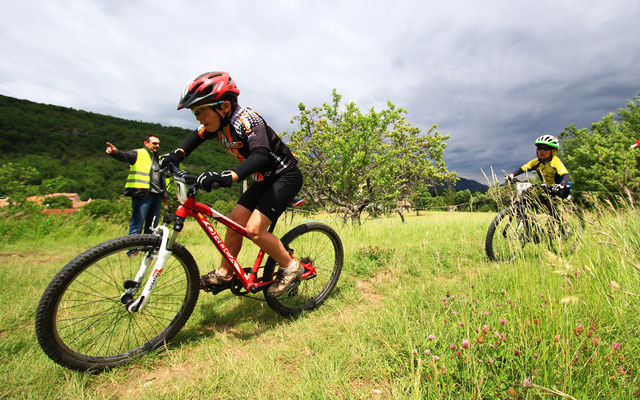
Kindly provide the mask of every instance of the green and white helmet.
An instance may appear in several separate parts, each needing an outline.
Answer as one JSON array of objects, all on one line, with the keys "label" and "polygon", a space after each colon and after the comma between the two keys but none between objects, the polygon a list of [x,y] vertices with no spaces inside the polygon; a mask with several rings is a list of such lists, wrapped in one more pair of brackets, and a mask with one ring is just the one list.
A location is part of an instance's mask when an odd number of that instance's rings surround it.
[{"label": "green and white helmet", "polygon": [[558,139],[554,136],[550,135],[542,135],[535,140],[535,145],[542,144],[547,145],[556,149],[560,148],[559,147],[559,143]]}]

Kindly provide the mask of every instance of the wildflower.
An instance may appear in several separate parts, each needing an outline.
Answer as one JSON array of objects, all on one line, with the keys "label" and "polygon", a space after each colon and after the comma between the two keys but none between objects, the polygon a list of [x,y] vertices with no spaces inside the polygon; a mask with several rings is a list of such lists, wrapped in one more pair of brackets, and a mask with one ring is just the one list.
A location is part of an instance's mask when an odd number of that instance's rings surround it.
[{"label": "wildflower", "polygon": [[558,335],[554,336],[553,340],[554,342],[558,342],[560,341],[560,337],[561,336]]},{"label": "wildflower", "polygon": [[531,380],[527,377],[525,377],[523,381],[522,386],[526,388],[530,386],[531,384]]},{"label": "wildflower", "polygon": [[489,330],[489,327],[485,324],[484,326],[483,324],[482,331],[485,334],[487,334]]},{"label": "wildflower", "polygon": [[475,286],[475,284],[471,284],[471,285],[472,290]]},{"label": "wildflower", "polygon": [[484,341],[484,337],[482,335],[478,335],[476,341],[479,343],[483,343]]},{"label": "wildflower", "polygon": [[412,352],[414,354],[418,354],[418,350],[417,349],[413,349]]},{"label": "wildflower", "polygon": [[574,330],[574,334],[575,336],[579,336],[584,329],[583,325],[580,323]]},{"label": "wildflower", "polygon": [[534,353],[534,358],[538,359],[537,358],[539,357],[538,353]]},{"label": "wildflower", "polygon": [[428,336],[428,340],[434,341],[433,340],[435,339],[435,335],[431,334]]},{"label": "wildflower", "polygon": [[433,357],[432,355],[432,360],[435,362],[439,361],[440,359],[438,356],[434,355]]},{"label": "wildflower", "polygon": [[506,294],[506,290],[504,289],[502,289],[501,292],[502,295]]},{"label": "wildflower", "polygon": [[536,326],[540,324],[540,320],[537,318],[535,318],[533,322]]},{"label": "wildflower", "polygon": [[595,347],[599,346],[601,343],[601,341],[598,336],[594,336],[592,340]]},{"label": "wildflower", "polygon": [[453,315],[457,315],[457,312],[456,311],[452,311],[451,314]]},{"label": "wildflower", "polygon": [[488,357],[488,363],[494,363],[494,360],[490,357]]},{"label": "wildflower", "polygon": [[455,345],[454,344],[450,344],[449,346],[450,350],[454,350],[455,349]]},{"label": "wildflower", "polygon": [[516,395],[515,389],[513,387],[509,387],[507,390],[507,394],[511,397],[515,397]]},{"label": "wildflower", "polygon": [[497,304],[497,306],[501,306],[502,305],[499,301]]},{"label": "wildflower", "polygon": [[469,348],[470,344],[468,340],[469,339],[463,339],[462,342],[462,346],[465,348]]},{"label": "wildflower", "polygon": [[427,356],[431,354],[431,351],[428,349],[427,348],[424,352],[426,356],[427,354]]},{"label": "wildflower", "polygon": [[544,293],[540,293],[540,297],[543,298],[544,298]]},{"label": "wildflower", "polygon": [[483,314],[485,316],[489,316],[489,311],[484,311]]},{"label": "wildflower", "polygon": [[619,375],[625,375],[626,373],[626,372],[622,366],[620,366],[617,370]]},{"label": "wildflower", "polygon": [[613,350],[619,350],[621,349],[621,345],[619,343],[615,342],[613,342],[612,345]]},{"label": "wildflower", "polygon": [[502,318],[500,318],[500,324],[504,324],[503,325],[507,323],[506,319]]},{"label": "wildflower", "polygon": [[460,326],[462,327],[466,326],[464,324],[464,322],[460,322]]},{"label": "wildflower", "polygon": [[516,349],[515,351],[514,349],[514,355],[519,356],[521,355],[521,351]]}]

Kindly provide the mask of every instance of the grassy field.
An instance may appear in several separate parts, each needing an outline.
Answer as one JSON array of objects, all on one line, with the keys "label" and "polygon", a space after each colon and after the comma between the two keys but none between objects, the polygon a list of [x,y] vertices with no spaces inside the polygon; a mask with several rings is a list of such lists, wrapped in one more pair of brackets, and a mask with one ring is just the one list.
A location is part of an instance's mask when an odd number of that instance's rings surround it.
[{"label": "grassy field", "polygon": [[[108,225],[95,230],[63,225],[56,234],[30,235],[28,239],[0,244],[1,299],[0,330],[0,398],[91,399],[405,399],[534,399],[547,397],[585,399],[640,398],[639,366],[640,328],[638,279],[640,272],[640,223],[636,211],[605,212],[590,215],[584,240],[576,252],[562,257],[537,249],[526,252],[525,258],[506,265],[488,262],[483,252],[485,233],[494,214],[455,212],[423,212],[420,216],[410,215],[403,224],[397,216],[370,220],[360,227],[344,226],[327,215],[313,217],[334,226],[341,236],[345,250],[345,266],[337,288],[321,308],[293,319],[280,318],[262,302],[222,293],[216,296],[202,294],[194,313],[183,330],[164,348],[127,365],[99,374],[85,374],[67,370],[50,361],[36,343],[33,318],[40,296],[55,273],[76,254],[94,244],[123,233],[125,227]],[[194,255],[202,272],[206,272],[220,259],[196,225],[187,225],[180,239]],[[279,236],[308,217],[296,217],[292,223],[282,222],[278,229]],[[247,262],[257,252],[246,243],[240,262]]]}]

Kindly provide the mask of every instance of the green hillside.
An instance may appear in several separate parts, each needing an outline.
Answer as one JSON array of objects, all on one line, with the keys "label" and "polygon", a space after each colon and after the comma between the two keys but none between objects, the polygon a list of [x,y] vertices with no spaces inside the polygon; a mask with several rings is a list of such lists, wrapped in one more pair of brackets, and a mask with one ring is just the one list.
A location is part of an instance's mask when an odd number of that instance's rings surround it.
[{"label": "green hillside", "polygon": [[[161,152],[165,153],[177,147],[191,130],[123,119],[64,107],[36,103],[0,95],[0,196],[8,196],[15,185],[6,185],[11,181],[19,181],[27,187],[28,194],[45,194],[49,192],[78,192],[82,198],[113,198],[121,195],[128,168],[127,164],[119,162],[105,154],[105,142],[109,141],[123,151],[142,147],[142,142],[147,134],[157,134],[161,140]],[[206,169],[219,171],[228,168],[236,163],[235,159],[214,141],[201,146],[183,165],[189,172],[198,173]],[[208,201],[236,198],[239,188],[215,192],[204,197]]]}]

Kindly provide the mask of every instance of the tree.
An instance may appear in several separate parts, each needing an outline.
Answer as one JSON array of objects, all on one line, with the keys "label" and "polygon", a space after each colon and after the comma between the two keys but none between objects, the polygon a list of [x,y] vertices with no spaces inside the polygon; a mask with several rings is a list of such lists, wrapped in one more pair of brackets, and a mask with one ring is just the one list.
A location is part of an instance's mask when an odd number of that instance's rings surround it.
[{"label": "tree", "polygon": [[21,203],[29,196],[37,194],[39,190],[37,185],[41,176],[36,168],[28,166],[24,166],[14,163],[6,163],[0,167],[0,196],[10,198],[12,202]]},{"label": "tree", "polygon": [[617,118],[611,113],[599,121],[592,124],[591,129],[577,129],[574,124],[566,128],[561,135],[562,143],[560,156],[570,173],[572,184],[575,194],[579,196],[581,192],[588,191],[600,192],[601,197],[608,197],[613,193],[632,193],[640,190],[640,173],[639,155],[637,150],[629,150],[629,146],[636,141],[640,131],[640,108],[638,104],[640,97],[636,96],[633,101],[629,101],[626,109],[618,109]]},{"label": "tree", "polygon": [[395,210],[399,201],[412,198],[419,188],[455,179],[455,173],[449,173],[443,160],[443,154],[448,136],[440,135],[434,126],[424,135],[420,135],[420,129],[407,122],[404,117],[406,111],[388,102],[387,108],[377,113],[373,108],[365,115],[352,103],[347,104],[343,109],[340,105],[341,97],[334,88],[332,95],[332,103],[309,109],[303,104],[299,105],[300,114],[293,118],[292,123],[298,123],[298,129],[291,133],[289,145],[299,158],[299,165],[305,177],[303,193],[310,201],[327,209],[338,209],[346,219],[359,223],[362,212],[369,206],[379,206]]}]

